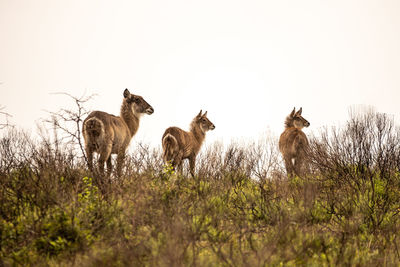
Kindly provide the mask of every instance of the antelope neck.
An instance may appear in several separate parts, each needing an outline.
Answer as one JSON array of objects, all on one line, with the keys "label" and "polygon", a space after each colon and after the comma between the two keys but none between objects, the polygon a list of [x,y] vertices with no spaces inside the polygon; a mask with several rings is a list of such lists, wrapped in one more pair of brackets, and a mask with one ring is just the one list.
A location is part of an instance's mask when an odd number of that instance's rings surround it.
[{"label": "antelope neck", "polygon": [[121,110],[120,115],[123,120],[127,125],[129,129],[131,137],[136,134],[137,131],[139,127],[140,116],[139,116],[133,112],[132,111],[130,105],[128,104],[124,101],[121,107]]}]

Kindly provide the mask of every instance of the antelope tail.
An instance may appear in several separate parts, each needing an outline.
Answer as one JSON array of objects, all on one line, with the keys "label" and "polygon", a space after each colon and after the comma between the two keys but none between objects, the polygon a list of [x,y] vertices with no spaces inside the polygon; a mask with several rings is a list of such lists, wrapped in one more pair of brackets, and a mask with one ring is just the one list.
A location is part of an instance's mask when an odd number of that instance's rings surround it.
[{"label": "antelope tail", "polygon": [[84,130],[87,134],[89,136],[94,139],[96,139],[101,136],[104,132],[104,125],[102,121],[97,118],[93,117],[89,119],[88,119],[84,125]]},{"label": "antelope tail", "polygon": [[168,134],[165,135],[162,141],[163,150],[163,158],[165,162],[173,160],[174,156],[174,152],[178,150],[178,143],[176,138],[172,135],[168,133]]}]

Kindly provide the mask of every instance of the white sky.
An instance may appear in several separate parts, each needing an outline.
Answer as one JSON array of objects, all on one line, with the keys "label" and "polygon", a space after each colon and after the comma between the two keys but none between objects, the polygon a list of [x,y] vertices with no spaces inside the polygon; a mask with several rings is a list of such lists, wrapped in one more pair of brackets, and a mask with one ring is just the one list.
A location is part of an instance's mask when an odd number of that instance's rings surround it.
[{"label": "white sky", "polygon": [[235,137],[256,138],[269,129],[278,136],[283,129],[283,120],[293,107],[303,107],[303,115],[311,124],[309,131],[346,121],[350,106],[359,104],[372,105],[379,111],[395,115],[396,119],[400,118],[399,100],[400,90],[400,1],[363,1],[341,0],[329,1],[293,0],[261,1],[206,0],[198,1],[180,0],[159,1],[41,0],[0,0],[0,106],[6,106],[5,111],[13,115],[11,122],[26,129],[34,129],[37,121],[48,116],[44,110],[54,111],[70,106],[68,97],[50,94],[56,92],[64,92],[77,96],[94,93],[99,94],[87,107],[118,115],[124,88],[143,96],[155,109],[154,115],[142,117],[140,130],[134,139],[159,145],[162,134],[168,126],[178,126],[186,130],[191,120],[201,109],[208,110],[209,117],[217,128],[207,136],[208,143],[218,139],[226,142]]}]

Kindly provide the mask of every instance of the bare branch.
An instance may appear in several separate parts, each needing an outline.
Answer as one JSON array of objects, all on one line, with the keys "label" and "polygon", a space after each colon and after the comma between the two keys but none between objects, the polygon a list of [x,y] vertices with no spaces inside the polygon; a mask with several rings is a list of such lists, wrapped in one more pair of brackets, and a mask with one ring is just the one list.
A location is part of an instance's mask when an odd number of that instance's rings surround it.
[{"label": "bare branch", "polygon": [[5,118],[5,123],[0,123],[0,130],[8,127],[13,127],[15,126],[9,123],[9,118],[13,116],[8,113],[4,111],[5,107],[0,105],[0,114],[4,116]]},{"label": "bare branch", "polygon": [[84,152],[84,146],[82,142],[82,134],[81,123],[86,116],[91,112],[83,106],[97,95],[93,94],[87,96],[85,91],[79,98],[68,93],[62,92],[57,92],[51,94],[56,95],[61,95],[69,97],[76,104],[76,109],[70,109],[62,108],[56,112],[52,112],[48,111],[52,118],[44,120],[46,123],[50,123],[52,126],[54,131],[61,131],[60,141],[66,142],[72,146],[77,146],[80,151],[83,158],[87,162],[86,156]]}]

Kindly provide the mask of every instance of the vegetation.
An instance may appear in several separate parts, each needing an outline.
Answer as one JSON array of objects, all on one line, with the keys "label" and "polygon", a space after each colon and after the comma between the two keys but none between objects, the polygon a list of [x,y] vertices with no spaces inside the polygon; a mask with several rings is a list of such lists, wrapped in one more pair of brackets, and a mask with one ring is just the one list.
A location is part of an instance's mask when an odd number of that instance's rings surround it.
[{"label": "vegetation", "polygon": [[250,144],[233,143],[227,147],[217,144],[204,148],[198,159],[196,177],[192,178],[188,173],[178,174],[162,163],[160,151],[142,144],[136,146],[133,153],[127,157],[122,176],[118,178],[113,175],[110,179],[89,171],[83,154],[70,143],[73,138],[67,142],[56,134],[51,137],[42,134],[40,141],[30,137],[25,133],[14,129],[5,132],[0,140],[0,265],[63,266],[320,266],[354,265],[359,266],[397,265],[400,260],[399,214],[400,210],[400,131],[386,115],[370,112],[351,116],[345,127],[323,130],[317,137],[310,138],[309,175],[287,179],[282,167],[275,138],[267,137]]}]

